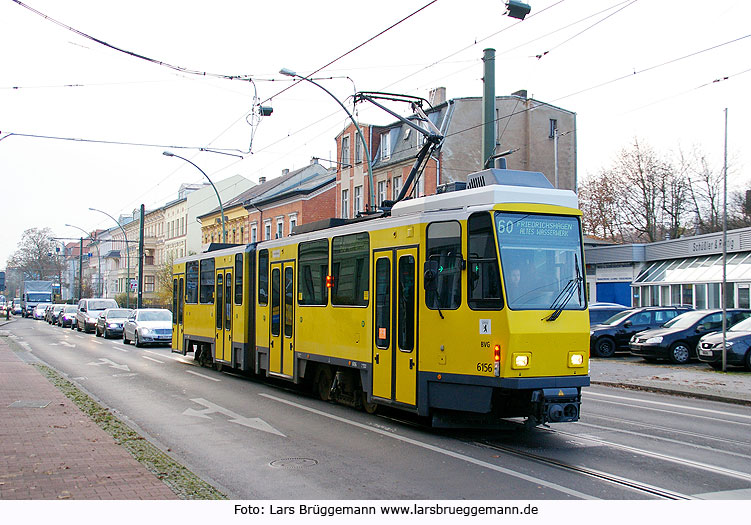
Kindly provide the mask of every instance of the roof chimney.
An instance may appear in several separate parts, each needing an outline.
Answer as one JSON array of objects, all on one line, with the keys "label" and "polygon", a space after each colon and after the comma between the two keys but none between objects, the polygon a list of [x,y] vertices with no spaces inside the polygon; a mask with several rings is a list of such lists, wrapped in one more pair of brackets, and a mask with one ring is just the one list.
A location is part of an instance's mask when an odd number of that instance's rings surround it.
[{"label": "roof chimney", "polygon": [[528,93],[526,89],[522,89],[512,93],[512,96],[519,96],[520,98],[527,99],[528,97]]},{"label": "roof chimney", "polygon": [[282,170],[282,176],[288,175],[290,170],[287,168],[286,168]]},{"label": "roof chimney", "polygon": [[438,87],[430,90],[429,95],[429,102],[433,107],[440,104],[446,102],[446,87]]},{"label": "roof chimney", "polygon": [[266,177],[264,176],[260,176],[258,180],[259,180],[259,184],[262,184],[266,182]]}]

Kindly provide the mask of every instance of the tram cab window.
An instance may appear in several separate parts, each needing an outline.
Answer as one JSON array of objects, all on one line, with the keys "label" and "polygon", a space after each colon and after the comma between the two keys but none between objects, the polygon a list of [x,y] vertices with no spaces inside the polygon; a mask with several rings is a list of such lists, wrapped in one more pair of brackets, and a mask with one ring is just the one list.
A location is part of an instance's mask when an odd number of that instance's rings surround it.
[{"label": "tram cab window", "polygon": [[474,213],[468,220],[468,269],[467,273],[468,287],[468,303],[470,308],[478,310],[501,309],[503,304],[498,258],[496,253],[495,234],[490,212]]},{"label": "tram cab window", "polygon": [[314,241],[300,243],[298,257],[298,304],[303,305],[326,305],[328,301],[328,292],[326,286],[326,277],[328,273],[328,239],[323,239]]},{"label": "tram cab window", "polygon": [[214,259],[206,259],[201,261],[200,262],[200,278],[199,285],[200,303],[205,304],[214,304],[214,284],[215,279],[214,272],[215,268]]},{"label": "tram cab window", "polygon": [[367,233],[360,233],[333,238],[332,244],[332,267],[331,272],[333,277],[332,304],[339,306],[367,306],[368,302],[369,262],[369,237]]},{"label": "tram cab window", "polygon": [[268,250],[264,249],[259,251],[258,260],[258,304],[264,306],[268,305],[269,266],[269,257]]},{"label": "tram cab window", "polygon": [[426,259],[438,263],[438,269],[434,289],[426,291],[426,306],[431,309],[439,309],[444,310],[457,309],[461,303],[461,273],[464,262],[461,250],[461,227],[458,221],[449,221],[445,222],[435,222],[428,225],[427,230],[427,250]]},{"label": "tram cab window", "polygon": [[199,261],[190,261],[186,263],[186,278],[185,299],[185,303],[190,304],[198,304],[199,265]]}]

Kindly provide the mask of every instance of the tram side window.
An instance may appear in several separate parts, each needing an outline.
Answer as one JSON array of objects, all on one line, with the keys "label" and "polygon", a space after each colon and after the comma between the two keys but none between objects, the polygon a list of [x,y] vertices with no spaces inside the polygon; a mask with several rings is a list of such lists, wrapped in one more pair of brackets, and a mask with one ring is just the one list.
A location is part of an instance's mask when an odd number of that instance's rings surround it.
[{"label": "tram side window", "polygon": [[368,293],[369,271],[368,263],[369,257],[369,237],[367,233],[360,233],[339,237],[335,237],[332,242],[332,274],[333,278],[332,299],[332,304],[340,306],[368,306]]},{"label": "tram side window", "polygon": [[431,309],[457,309],[461,303],[461,274],[463,262],[463,257],[461,251],[461,225],[455,221],[435,222],[428,225],[427,232],[427,260],[436,261],[439,269],[437,274],[435,290],[427,291],[426,296],[426,306]]},{"label": "tram side window", "polygon": [[199,265],[199,261],[190,261],[186,263],[186,279],[185,302],[189,304],[197,304],[198,302]]},{"label": "tram side window", "polygon": [[328,300],[328,292],[326,286],[326,277],[328,273],[328,239],[307,242],[299,244],[298,265],[298,301],[300,305],[326,305]]},{"label": "tram side window", "polygon": [[390,260],[385,257],[377,259],[375,270],[375,313],[376,335],[376,346],[380,348],[388,348],[390,344],[391,302],[390,292],[391,286],[391,267]]},{"label": "tram side window", "polygon": [[468,303],[470,308],[480,310],[493,309],[499,309],[503,307],[498,259],[496,253],[494,229],[492,219],[488,211],[471,215],[468,221],[468,269],[467,273],[468,285]]},{"label": "tram side window", "polygon": [[237,305],[241,305],[243,292],[242,293],[243,283],[243,255],[244,254],[240,253],[235,255],[235,272],[234,295],[234,303]]},{"label": "tram side window", "polygon": [[268,250],[263,250],[259,251],[258,262],[259,271],[258,276],[258,304],[264,306],[268,305],[269,266],[269,257]]},{"label": "tram side window", "polygon": [[[173,313],[177,313],[178,291],[178,279],[173,279],[173,286],[172,307],[172,311]],[[177,321],[177,315],[173,316],[173,321]]]},{"label": "tram side window", "polygon": [[214,284],[215,279],[214,270],[215,268],[214,259],[206,259],[201,261],[200,262],[200,276],[199,287],[200,303],[205,304],[214,304]]}]

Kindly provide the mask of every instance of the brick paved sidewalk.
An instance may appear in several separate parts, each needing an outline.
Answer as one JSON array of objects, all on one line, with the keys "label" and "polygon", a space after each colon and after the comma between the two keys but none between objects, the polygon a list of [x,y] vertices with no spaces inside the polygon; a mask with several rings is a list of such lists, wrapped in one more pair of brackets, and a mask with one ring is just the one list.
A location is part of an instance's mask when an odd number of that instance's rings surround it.
[{"label": "brick paved sidewalk", "polygon": [[[90,500],[155,500],[178,499],[172,490],[131,456],[126,450],[115,443],[113,438],[93,422],[39,372],[37,368],[22,361],[0,337],[0,500],[44,500],[67,499]],[[43,408],[24,407],[45,404]]]}]

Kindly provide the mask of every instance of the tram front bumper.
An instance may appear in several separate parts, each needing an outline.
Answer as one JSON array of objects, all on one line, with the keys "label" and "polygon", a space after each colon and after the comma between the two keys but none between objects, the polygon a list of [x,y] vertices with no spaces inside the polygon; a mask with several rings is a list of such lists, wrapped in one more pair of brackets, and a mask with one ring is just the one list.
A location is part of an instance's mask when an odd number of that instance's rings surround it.
[{"label": "tram front bumper", "polygon": [[539,424],[563,422],[573,422],[579,419],[581,399],[579,388],[544,388],[532,392],[531,400],[534,408],[533,412]]}]

